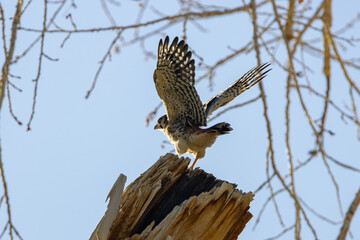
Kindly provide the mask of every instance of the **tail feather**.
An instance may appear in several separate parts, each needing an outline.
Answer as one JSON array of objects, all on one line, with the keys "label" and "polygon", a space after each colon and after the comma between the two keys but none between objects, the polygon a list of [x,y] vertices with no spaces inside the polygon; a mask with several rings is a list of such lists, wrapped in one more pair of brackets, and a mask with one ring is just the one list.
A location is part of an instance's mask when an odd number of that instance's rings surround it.
[{"label": "tail feather", "polygon": [[206,128],[206,132],[216,133],[220,135],[224,134],[228,134],[229,132],[233,130],[230,126],[230,124],[228,123],[223,122],[221,123],[215,124],[215,125],[207,129]]}]

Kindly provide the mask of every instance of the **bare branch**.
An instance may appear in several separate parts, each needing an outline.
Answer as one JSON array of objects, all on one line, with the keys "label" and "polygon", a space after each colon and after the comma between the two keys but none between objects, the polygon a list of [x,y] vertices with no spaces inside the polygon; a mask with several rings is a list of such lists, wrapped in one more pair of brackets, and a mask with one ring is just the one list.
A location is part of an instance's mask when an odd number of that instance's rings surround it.
[{"label": "bare branch", "polygon": [[342,227],[338,236],[337,240],[345,240],[350,224],[354,214],[360,203],[360,187],[358,191],[355,195],[355,197],[352,202],[344,218]]},{"label": "bare branch", "polygon": [[[329,99],[330,91],[330,47],[328,31],[326,31],[323,27],[323,38],[324,54],[323,59],[324,57],[324,63],[323,72],[326,79],[326,93],[325,95],[326,99]],[[331,26],[332,19],[331,10],[331,0],[325,0],[324,8],[324,12],[322,18],[323,25]],[[323,137],[324,127],[325,127],[325,123],[328,107],[328,101],[324,100],[324,107],[321,119],[321,122],[319,134],[320,137]]]},{"label": "bare branch", "polygon": [[[283,28],[281,24],[276,4],[275,4],[274,0],[271,0],[273,11],[275,15],[276,22],[278,23],[279,30],[281,31],[282,35],[284,41],[288,56],[289,66],[289,73],[294,81],[296,86],[299,86],[298,85],[294,68],[293,63],[291,57],[292,55],[290,49],[289,42],[287,38]],[[295,88],[297,89],[301,105],[309,122],[309,123],[314,131],[315,132],[316,132],[311,119],[309,115],[305,105],[302,99],[299,88]],[[303,209],[301,208],[300,208],[302,213],[303,213],[305,220],[307,223],[313,234],[316,239],[318,238],[315,230],[311,224]],[[300,205],[295,197],[292,193],[287,187],[280,175],[276,172],[275,172],[278,177],[278,178],[284,187],[289,193],[297,203],[299,207]],[[274,169],[276,168],[275,161],[271,161]]]},{"label": "bare branch", "polygon": [[[263,105],[263,115],[265,119],[268,138],[267,162],[267,168],[266,166],[267,171],[266,171],[268,180],[270,178],[269,169],[269,157],[272,164],[273,170],[277,176],[279,176],[277,168],[275,166],[274,151],[273,144],[272,129],[270,123],[268,112],[268,106],[264,89],[262,81],[258,84]],[[260,65],[261,63],[260,51],[258,41],[258,33],[257,20],[255,0],[251,0],[251,13],[253,29],[253,43],[255,47],[257,64]],[[274,205],[279,221],[282,226],[285,226],[283,222],[282,218],[275,199],[273,190],[270,180],[268,183],[270,191]]]},{"label": "bare branch", "polygon": [[[184,14],[180,14],[172,16],[168,16],[150,21],[143,23],[136,24],[124,26],[120,26],[100,28],[85,29],[71,30],[47,30],[47,33],[78,33],[93,32],[110,31],[119,30],[134,29],[148,26],[165,21],[173,20],[177,20],[185,18],[193,19],[202,18],[207,18],[219,16],[227,15],[243,11],[247,11],[250,5],[243,6],[231,9],[225,9],[221,11],[215,11],[193,12],[189,12]],[[28,31],[33,32],[42,32],[42,30],[19,27],[20,30]],[[266,3],[266,1],[264,1],[256,6],[258,7]]]},{"label": "bare branch", "polygon": [[[36,43],[40,41],[42,37],[42,34],[40,34],[25,50],[22,54],[19,55],[14,58],[13,63],[16,63],[32,49],[36,44]],[[50,19],[46,27],[47,30],[52,24],[54,24],[55,19],[58,15],[64,6],[67,1],[68,0],[62,0],[60,5],[56,10],[53,15]]]},{"label": "bare branch", "polygon": [[[9,71],[14,52],[15,48],[15,45],[17,37],[17,28],[20,22],[21,12],[23,2],[22,0],[18,0],[16,5],[16,9],[13,18],[11,26],[11,32],[9,48],[8,51],[6,47],[5,28],[5,22],[4,13],[1,5],[0,4],[1,19],[2,23],[3,45],[5,55],[4,56],[5,60],[2,69],[0,84],[0,110],[2,109],[2,105],[5,94],[5,85],[8,91],[8,83]],[[10,203],[8,191],[7,184],[5,177],[4,169],[3,165],[2,156],[1,145],[0,148],[0,170],[3,188],[4,190],[4,195],[7,208],[7,212],[8,218],[7,224],[9,228],[9,235],[11,240],[13,239],[13,232],[15,228],[13,225],[10,207]],[[5,226],[4,231],[6,231],[7,226]],[[17,234],[16,230],[14,234]]]}]

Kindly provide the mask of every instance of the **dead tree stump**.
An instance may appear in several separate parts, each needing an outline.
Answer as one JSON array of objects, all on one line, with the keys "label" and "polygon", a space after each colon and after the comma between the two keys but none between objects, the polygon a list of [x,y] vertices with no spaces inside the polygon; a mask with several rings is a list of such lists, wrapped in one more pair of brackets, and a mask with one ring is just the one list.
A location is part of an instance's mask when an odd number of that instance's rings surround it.
[{"label": "dead tree stump", "polygon": [[133,240],[163,240],[180,240],[201,239],[205,240],[236,239],[252,216],[248,211],[254,195],[250,192],[246,193],[236,189],[236,185],[218,179],[200,169],[191,171],[187,169],[190,159],[181,157],[172,154],[168,154],[161,158],[122,192],[127,177],[121,175],[108,195],[110,199],[107,211],[90,238],[90,240],[120,240],[124,239]]}]

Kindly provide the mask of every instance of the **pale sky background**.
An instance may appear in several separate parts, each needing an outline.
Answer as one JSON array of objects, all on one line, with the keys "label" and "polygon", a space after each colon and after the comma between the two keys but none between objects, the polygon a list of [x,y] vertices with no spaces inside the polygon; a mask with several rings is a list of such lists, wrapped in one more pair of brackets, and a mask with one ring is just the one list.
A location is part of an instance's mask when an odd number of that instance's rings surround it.
[{"label": "pale sky background", "polygon": [[[159,131],[153,131],[154,121],[149,128],[145,126],[145,117],[160,102],[151,77],[157,60],[143,56],[139,43],[122,49],[118,54],[113,51],[111,61],[106,62],[94,91],[87,101],[84,97],[92,82],[100,61],[117,32],[99,33],[73,34],[63,48],[59,47],[66,34],[47,34],[45,40],[45,54],[60,60],[55,63],[44,58],[39,85],[35,117],[28,133],[25,127],[31,112],[34,82],[30,81],[36,77],[39,44],[22,60],[11,67],[11,73],[22,78],[10,80],[24,91],[20,93],[12,89],[13,110],[25,126],[18,126],[9,114],[8,101],[4,100],[1,116],[1,135],[2,155],[10,198],[13,223],[25,240],[88,239],[104,213],[107,205],[105,198],[120,173],[127,175],[127,186],[160,157],[173,149],[171,145],[161,146],[166,137]],[[225,121],[230,122],[234,130],[231,134],[219,137],[213,147],[207,150],[205,158],[198,161],[197,166],[219,178],[236,184],[244,191],[254,191],[266,178],[265,171],[267,140],[262,103],[259,101],[221,116],[216,122]],[[227,18],[221,17],[199,22],[208,30],[203,33],[190,23],[187,43],[208,63],[213,64],[220,58],[231,53],[229,46],[238,49],[251,38],[252,30],[248,14],[240,13]],[[342,221],[336,200],[335,189],[321,159],[317,157],[305,168],[295,174],[297,191],[312,208],[336,222]],[[285,73],[274,63],[273,69],[263,82],[268,99],[270,119],[273,129],[276,162],[282,174],[287,172],[288,163],[284,146]],[[326,135],[326,147],[331,155],[345,163],[360,168],[360,145],[356,138],[355,126],[350,122],[344,124],[339,114],[330,106],[327,128],[335,132],[335,136]],[[263,239],[277,235],[282,229],[276,216],[273,204],[269,203],[257,228],[253,230],[254,223],[264,202],[269,195],[269,190],[265,189],[256,195],[249,210],[254,216],[238,239]],[[254,53],[241,55],[216,72],[213,91],[209,91],[208,80],[201,81],[196,87],[203,102],[225,88],[256,64]],[[77,8],[65,7],[58,17],[58,24],[67,29],[72,28],[65,16],[71,12],[78,29],[110,26],[98,0],[86,1],[76,1]],[[298,106],[298,98],[294,95],[291,115],[291,144],[295,162],[304,161],[315,143],[303,113]],[[346,211],[360,185],[360,175],[329,162],[340,187],[342,206]],[[333,1],[334,20],[333,29],[337,29],[356,17],[360,10],[359,1]],[[112,13],[118,25],[134,24],[139,8],[139,1],[121,1],[121,7],[113,7]],[[331,94],[339,105],[349,104],[348,90],[342,86],[347,83],[340,71],[337,63],[333,63]],[[33,1],[22,19],[21,26],[39,29],[42,23],[42,1]],[[308,216],[316,227],[320,239],[335,239],[341,225],[333,225],[321,220],[309,212]],[[286,227],[292,226],[294,220],[292,204],[287,195],[281,194],[277,199]],[[322,63],[318,58],[307,57],[306,61],[316,72],[308,74],[313,87],[324,86],[324,79],[321,75]],[[19,55],[38,34],[19,31],[15,54]],[[175,14],[178,8],[178,2],[158,0],[148,3],[164,13]],[[307,96],[306,101],[313,116],[320,116],[322,104],[316,96]],[[355,214],[351,229],[354,239],[360,239],[360,210]],[[6,15],[8,36],[14,1],[1,1]],[[234,104],[244,102],[258,95],[259,91],[257,86],[235,100]],[[146,41],[145,46],[148,51],[156,52],[160,34]],[[163,32],[172,38],[181,35],[181,24]],[[342,54],[347,57],[359,57],[360,48],[357,44],[353,49]],[[359,37],[360,27],[358,22],[345,36]],[[4,202],[0,210],[0,227],[7,220]],[[303,239],[314,239],[303,220]],[[350,75],[360,86],[359,73],[348,68]],[[149,9],[145,14],[144,21],[158,17]],[[242,1],[225,1],[224,6],[238,6]],[[123,37],[128,41],[133,35],[133,31],[126,31]],[[281,48],[277,54],[284,64],[286,59]],[[292,230],[279,239],[293,239]],[[263,52],[263,62],[272,60]],[[273,189],[278,190],[280,186],[276,180]],[[141,29],[140,34],[147,32],[151,29]],[[55,6],[49,5],[50,15]],[[0,50],[1,65],[4,58]],[[165,112],[162,106],[159,116]]]}]

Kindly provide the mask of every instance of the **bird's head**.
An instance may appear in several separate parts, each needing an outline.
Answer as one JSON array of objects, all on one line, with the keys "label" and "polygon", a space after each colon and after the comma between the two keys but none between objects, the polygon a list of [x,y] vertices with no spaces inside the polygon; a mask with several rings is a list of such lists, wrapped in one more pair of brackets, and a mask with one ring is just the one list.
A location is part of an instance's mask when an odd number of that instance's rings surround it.
[{"label": "bird's head", "polygon": [[157,120],[156,126],[155,124],[154,129],[155,131],[155,129],[159,129],[161,130],[165,129],[168,124],[168,120],[166,115],[165,115],[161,117]]}]

